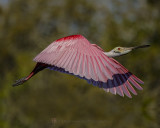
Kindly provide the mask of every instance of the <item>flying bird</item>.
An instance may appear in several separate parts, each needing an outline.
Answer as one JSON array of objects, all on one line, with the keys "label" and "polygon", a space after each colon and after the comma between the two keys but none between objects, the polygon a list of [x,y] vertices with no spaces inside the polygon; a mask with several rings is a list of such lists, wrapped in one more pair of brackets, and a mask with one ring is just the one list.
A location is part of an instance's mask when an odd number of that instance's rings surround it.
[{"label": "flying bird", "polygon": [[100,47],[95,44],[91,44],[84,36],[80,35],[71,35],[57,40],[52,43],[47,47],[33,59],[37,63],[35,67],[31,73],[28,76],[18,80],[13,84],[13,86],[17,86],[27,81],[37,73],[42,70],[47,68],[53,70],[58,71],[64,73],[71,74],[76,76],[87,81],[87,82],[105,90],[106,92],[110,92],[113,94],[119,94],[120,96],[124,96],[124,94],[130,98],[132,98],[131,94],[130,93],[131,91],[134,95],[138,95],[133,87],[133,86],[140,90],[144,89],[138,84],[144,84],[144,82],[138,78],[133,74],[127,70],[127,69],[114,59],[113,58],[113,57],[117,57],[128,53],[135,49],[147,47],[150,45],[144,45],[133,47],[117,47],[112,50],[108,52],[104,52],[104,50]]}]

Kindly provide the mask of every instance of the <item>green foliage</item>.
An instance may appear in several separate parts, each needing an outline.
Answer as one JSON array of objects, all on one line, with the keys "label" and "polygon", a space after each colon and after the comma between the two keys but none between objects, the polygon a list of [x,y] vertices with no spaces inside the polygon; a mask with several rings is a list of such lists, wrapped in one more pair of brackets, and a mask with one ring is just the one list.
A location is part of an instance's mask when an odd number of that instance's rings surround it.
[{"label": "green foliage", "polygon": [[[129,1],[125,0],[110,1],[101,0],[97,1],[85,0],[25,0],[10,0],[5,7],[2,3],[0,7],[0,63],[1,67],[0,78],[0,127],[7,128],[38,128],[42,127],[79,128],[91,128],[96,127],[107,128],[123,128],[147,128],[152,127],[156,128],[160,127],[159,119],[160,111],[159,107],[160,105],[160,81],[159,77],[160,67],[160,56],[159,52],[160,42],[160,5],[158,1],[154,0]],[[93,43],[98,43],[105,51],[110,50],[116,46],[133,46],[143,44],[151,44],[150,48],[142,50],[138,50],[130,54],[116,59],[145,82],[143,91],[138,91],[138,95],[130,99],[126,97],[115,96],[111,94],[107,94],[102,90],[96,87],[90,85],[85,81],[69,75],[56,72],[45,69],[23,85],[15,88],[11,86],[15,80],[29,74],[35,64],[31,59],[50,43],[57,39],[72,34],[82,34]]]}]

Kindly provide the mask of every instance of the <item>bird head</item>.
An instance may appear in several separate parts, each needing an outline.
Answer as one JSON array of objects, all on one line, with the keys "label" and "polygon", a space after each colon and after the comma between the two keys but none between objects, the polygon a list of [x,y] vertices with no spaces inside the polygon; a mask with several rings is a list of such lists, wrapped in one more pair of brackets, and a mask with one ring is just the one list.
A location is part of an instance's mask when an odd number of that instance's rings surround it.
[{"label": "bird head", "polygon": [[[116,47],[112,50],[109,52],[108,51],[108,56],[111,57],[115,57],[119,56],[124,55],[132,51],[133,50],[140,48],[143,48],[151,46],[149,45],[140,45],[142,46],[128,47]],[[106,53],[106,55],[107,55],[107,54]]]}]

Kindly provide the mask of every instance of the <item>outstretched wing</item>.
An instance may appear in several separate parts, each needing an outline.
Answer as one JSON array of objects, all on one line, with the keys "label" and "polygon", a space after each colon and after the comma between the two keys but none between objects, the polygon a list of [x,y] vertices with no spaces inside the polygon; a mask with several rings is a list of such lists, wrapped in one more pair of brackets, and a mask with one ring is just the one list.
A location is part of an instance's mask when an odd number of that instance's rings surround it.
[{"label": "outstretched wing", "polygon": [[87,80],[87,82],[97,86],[104,89],[106,91],[115,94],[117,93],[123,97],[125,93],[128,97],[131,97],[130,92],[129,94],[128,88],[134,95],[138,94],[136,92],[130,83],[131,83],[137,88],[141,90],[141,86],[136,82],[138,82],[142,84],[143,82],[137,78],[137,77],[132,74],[119,63],[115,60],[106,56],[103,52],[101,48],[90,43],[86,38],[81,35],[74,35],[66,37],[57,40],[52,43],[33,59],[35,60],[33,61],[45,63],[52,66],[52,69],[71,74],[78,76],[83,79]]}]

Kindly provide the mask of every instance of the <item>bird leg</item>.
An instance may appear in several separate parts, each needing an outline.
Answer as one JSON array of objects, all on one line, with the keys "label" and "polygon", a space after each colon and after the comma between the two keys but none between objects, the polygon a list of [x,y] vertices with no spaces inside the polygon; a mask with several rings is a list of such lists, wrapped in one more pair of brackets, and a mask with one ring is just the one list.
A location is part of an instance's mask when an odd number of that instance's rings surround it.
[{"label": "bird leg", "polygon": [[28,80],[37,73],[42,70],[46,68],[48,66],[46,64],[42,63],[37,63],[34,69],[33,70],[28,76],[15,81],[15,83],[11,86],[17,86],[22,84]]}]

